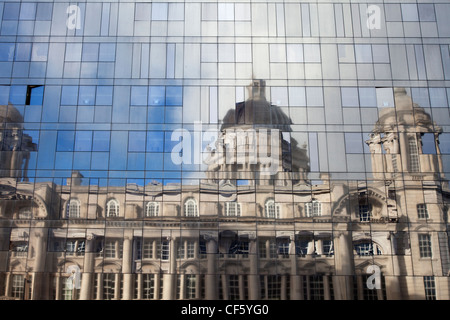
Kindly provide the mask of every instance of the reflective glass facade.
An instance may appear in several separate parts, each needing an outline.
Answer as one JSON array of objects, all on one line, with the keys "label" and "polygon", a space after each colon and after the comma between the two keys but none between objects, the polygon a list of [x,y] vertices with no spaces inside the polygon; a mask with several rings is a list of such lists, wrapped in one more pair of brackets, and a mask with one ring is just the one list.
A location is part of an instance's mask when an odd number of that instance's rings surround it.
[{"label": "reflective glass facade", "polygon": [[223,300],[341,300],[450,299],[449,205],[450,145],[450,6],[448,1],[285,1],[73,1],[0,1],[0,298],[5,299],[65,300],[169,300],[188,299]]}]

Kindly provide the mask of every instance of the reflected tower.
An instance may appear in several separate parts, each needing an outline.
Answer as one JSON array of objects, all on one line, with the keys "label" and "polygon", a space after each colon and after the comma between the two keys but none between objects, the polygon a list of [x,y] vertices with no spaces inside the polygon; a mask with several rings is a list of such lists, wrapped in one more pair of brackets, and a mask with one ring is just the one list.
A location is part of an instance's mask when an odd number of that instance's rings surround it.
[{"label": "reflected tower", "polygon": [[370,136],[366,143],[370,146],[373,176],[378,179],[394,180],[402,175],[407,175],[413,180],[440,180],[444,178],[442,160],[440,154],[439,139],[442,129],[432,120],[430,115],[420,106],[413,101],[404,88],[394,88],[394,95],[395,107],[384,108],[380,109],[379,118]]},{"label": "reflected tower", "polygon": [[28,134],[24,133],[23,126],[24,119],[20,112],[11,104],[0,106],[0,124],[1,128],[0,135],[0,151],[0,177],[7,177],[23,179],[24,181],[28,181],[27,173],[30,156],[30,151],[37,151],[37,145],[33,143],[32,138]]}]

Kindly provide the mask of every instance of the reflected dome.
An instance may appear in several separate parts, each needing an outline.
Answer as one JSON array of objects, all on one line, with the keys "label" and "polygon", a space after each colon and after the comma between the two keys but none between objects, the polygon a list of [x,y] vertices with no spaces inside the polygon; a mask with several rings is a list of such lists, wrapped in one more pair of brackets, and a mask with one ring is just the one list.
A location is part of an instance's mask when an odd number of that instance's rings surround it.
[{"label": "reflected dome", "polygon": [[265,95],[265,80],[255,80],[249,88],[250,94],[250,98],[245,101],[236,103],[236,108],[228,111],[223,120],[222,130],[231,127],[238,125],[240,126],[247,125],[254,127],[262,127],[278,129],[286,132],[293,131],[290,127],[292,123],[291,119],[285,114],[281,108],[268,102]]}]

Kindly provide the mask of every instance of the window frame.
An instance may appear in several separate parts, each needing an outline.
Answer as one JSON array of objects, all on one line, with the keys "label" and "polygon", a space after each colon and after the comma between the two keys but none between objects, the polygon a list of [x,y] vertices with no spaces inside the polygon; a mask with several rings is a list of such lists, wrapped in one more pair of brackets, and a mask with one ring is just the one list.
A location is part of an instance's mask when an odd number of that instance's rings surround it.
[{"label": "window frame", "polygon": [[427,206],[427,204],[423,203],[418,203],[416,207],[417,209],[418,219],[428,219],[430,218]]},{"label": "window frame", "polygon": [[305,204],[305,213],[306,217],[311,217],[322,216],[322,204],[319,200],[313,199],[313,200]]},{"label": "window frame", "polygon": [[[106,217],[109,218],[116,218],[120,216],[120,206],[119,201],[118,201],[115,199],[110,199],[106,204]],[[114,204],[114,207],[115,215],[111,215],[111,205]]]},{"label": "window frame", "polygon": [[[358,204],[358,214],[359,222],[367,223],[371,221],[372,213],[372,205],[369,203]],[[368,209],[363,211],[363,210],[361,209],[365,208]]]},{"label": "window frame", "polygon": [[424,259],[433,258],[432,242],[431,235],[428,233],[422,233],[418,234],[418,242],[419,252],[420,258],[426,258]]},{"label": "window frame", "polygon": [[424,283],[425,299],[426,300],[435,300],[437,299],[436,294],[437,293],[436,286],[435,277],[433,276],[424,276],[423,279]]},{"label": "window frame", "polygon": [[[226,210],[225,211],[225,215],[228,216],[240,217],[242,212],[241,207],[241,203],[233,201],[229,201],[231,202],[226,202],[225,205]],[[233,211],[234,209],[234,213]]]},{"label": "window frame", "polygon": [[[359,257],[372,257],[378,255],[383,255],[383,251],[381,246],[377,243],[369,239],[364,239],[360,240],[353,243],[353,246],[354,254]],[[360,250],[362,249],[357,250],[363,245],[367,245],[370,246],[362,251]],[[361,253],[365,253],[366,254],[361,254]]]},{"label": "window frame", "polygon": [[[69,219],[75,219],[80,218],[81,204],[80,200],[73,198],[74,199],[70,199],[67,203],[66,214],[66,218]],[[75,215],[73,215],[73,210],[72,210],[75,206]]]},{"label": "window frame", "polygon": [[271,219],[279,219],[281,215],[281,206],[277,203],[276,203],[274,199],[270,198],[265,203],[265,217]]},{"label": "window frame", "polygon": [[[150,201],[146,203],[145,217],[158,217],[159,215],[159,210],[160,206],[158,202],[154,201]],[[153,214],[151,214],[152,206],[153,208]]]},{"label": "window frame", "polygon": [[[187,217],[198,217],[199,215],[197,201],[193,198],[189,198],[185,200],[184,205],[184,216]],[[193,206],[192,208],[191,210],[191,206]]]}]

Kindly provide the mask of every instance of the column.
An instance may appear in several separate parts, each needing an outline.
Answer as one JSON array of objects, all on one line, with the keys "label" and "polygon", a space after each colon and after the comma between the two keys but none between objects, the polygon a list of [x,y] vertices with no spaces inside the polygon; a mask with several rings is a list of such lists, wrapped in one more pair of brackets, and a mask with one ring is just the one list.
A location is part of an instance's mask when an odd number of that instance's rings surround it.
[{"label": "column", "polygon": [[12,275],[9,271],[7,274],[6,272],[6,278],[5,282],[6,280],[5,287],[5,296],[10,296],[11,292],[11,287]]},{"label": "column", "polygon": [[126,230],[126,234],[124,234],[123,253],[122,271],[123,275],[123,300],[133,300],[133,289],[132,291],[133,286],[132,261],[132,252],[133,234],[133,230]]},{"label": "column", "polygon": [[284,274],[282,275],[281,276],[281,292],[280,296],[281,300],[287,300],[287,293],[286,295],[287,290],[286,277],[289,275]]},{"label": "column", "polygon": [[187,298],[185,296],[186,288],[185,290],[186,285],[185,278],[185,273],[183,273],[179,275],[180,277],[180,284],[179,291],[180,289],[179,295],[179,299],[183,300],[183,299]]},{"label": "column", "polygon": [[205,236],[205,240],[207,241],[207,272],[205,280],[206,289],[205,292],[207,300],[214,300],[218,299],[217,266],[217,238],[213,236]]},{"label": "column", "polygon": [[32,285],[31,295],[30,299],[36,300],[40,300],[45,299],[43,289],[45,288],[43,279],[45,278],[45,267],[46,249],[47,245],[46,243],[47,229],[37,226],[31,230],[33,230],[32,235],[30,238],[30,243],[34,244],[34,254],[32,257],[34,260],[34,266],[33,271],[31,274],[33,280]]},{"label": "column", "polygon": [[357,286],[357,297],[354,297],[358,300],[364,300],[364,286],[367,284],[363,283],[363,279],[361,274],[359,274],[356,276]]},{"label": "column", "polygon": [[290,277],[291,277],[290,286],[291,286],[290,291],[291,300],[300,300],[301,298],[301,277],[298,275],[297,270],[297,260],[295,244],[295,235],[291,236],[289,250],[290,259],[291,264]]},{"label": "column", "polygon": [[222,274],[221,277],[222,285],[223,295],[223,299],[225,300],[229,300],[229,296],[228,283],[228,278],[226,274]]},{"label": "column", "polygon": [[101,300],[103,299],[102,290],[103,286],[103,282],[102,273],[98,273],[97,276],[97,289],[96,287],[97,292],[96,296],[96,300]]},{"label": "column", "polygon": [[195,274],[195,299],[200,299],[201,297],[201,274]]},{"label": "column", "polygon": [[385,277],[386,281],[385,286],[386,284],[386,295],[388,300],[397,300],[402,298],[401,295],[400,282],[399,284],[400,269],[397,252],[396,237],[395,233],[391,231],[390,236],[391,251],[392,263],[392,268],[391,275]]},{"label": "column", "polygon": [[61,298],[61,281],[60,273],[59,273],[54,277],[56,277],[55,290],[55,300],[60,300]]},{"label": "column", "polygon": [[245,289],[244,276],[243,274],[239,274],[238,278],[239,288],[239,299],[241,300],[245,300]]},{"label": "column", "polygon": [[95,262],[94,241],[95,236],[92,234],[88,234],[86,238],[85,252],[83,272],[81,282],[80,300],[90,300],[91,298],[90,296],[92,291],[91,286],[93,285],[94,267]]},{"label": "column", "polygon": [[304,284],[304,280],[305,276],[300,275],[298,276],[299,280],[300,290],[299,295],[299,299],[301,300],[305,300],[308,298],[304,296],[304,289],[303,291]]},{"label": "column", "polygon": [[330,300],[331,298],[330,285],[329,280],[329,276],[327,275],[323,275],[324,294],[324,299],[326,300]]},{"label": "column", "polygon": [[260,290],[259,286],[260,286],[259,276],[258,255],[258,244],[256,236],[249,238],[249,250],[250,270],[250,274],[248,275],[249,291],[249,300],[260,300]]},{"label": "column", "polygon": [[142,300],[143,298],[143,281],[142,277],[143,277],[142,273],[138,273],[137,276],[137,299]]},{"label": "column", "polygon": [[161,287],[160,284],[160,273],[156,273],[154,276],[155,286],[154,297],[155,299],[159,299],[161,295],[160,294]]},{"label": "column", "polygon": [[163,300],[171,300],[175,299],[175,294],[174,290],[176,287],[176,245],[174,237],[167,237],[170,242],[169,253],[170,258],[169,263],[169,272],[163,275]]},{"label": "column", "polygon": [[337,231],[335,234],[336,236],[334,240],[335,246],[337,243],[335,255],[336,271],[336,275],[334,279],[335,297],[336,300],[348,300],[352,299],[352,294],[353,288],[352,284],[353,268],[353,252],[351,248],[352,243],[351,232],[349,231]]},{"label": "column", "polygon": [[114,290],[114,300],[120,300],[120,290],[121,274],[119,273],[115,273],[114,276],[114,285],[115,283]]}]

